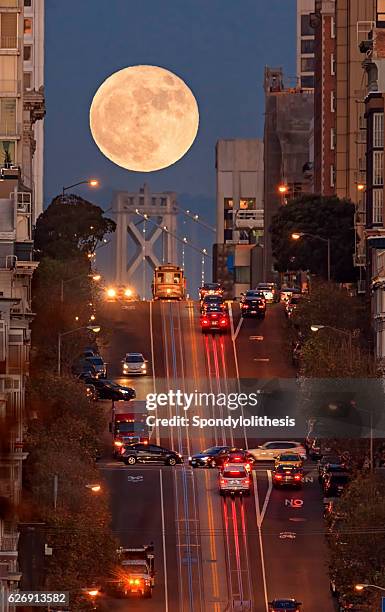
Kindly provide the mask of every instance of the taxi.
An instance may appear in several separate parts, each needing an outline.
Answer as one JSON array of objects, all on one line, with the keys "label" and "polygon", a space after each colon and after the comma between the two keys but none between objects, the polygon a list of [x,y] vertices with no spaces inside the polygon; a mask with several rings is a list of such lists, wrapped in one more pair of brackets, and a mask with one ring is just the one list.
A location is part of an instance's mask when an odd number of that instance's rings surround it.
[{"label": "taxi", "polygon": [[276,458],[274,467],[276,468],[280,465],[290,465],[300,469],[303,465],[303,460],[301,456],[297,453],[280,453]]}]

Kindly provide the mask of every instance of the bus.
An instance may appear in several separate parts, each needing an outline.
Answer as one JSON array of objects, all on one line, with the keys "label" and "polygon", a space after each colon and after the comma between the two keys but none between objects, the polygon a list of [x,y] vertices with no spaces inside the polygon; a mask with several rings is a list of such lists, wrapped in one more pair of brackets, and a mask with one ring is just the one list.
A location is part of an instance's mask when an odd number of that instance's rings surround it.
[{"label": "bus", "polygon": [[174,299],[181,300],[185,299],[186,287],[186,282],[183,269],[178,266],[167,264],[155,268],[154,273],[154,278],[152,284],[152,292],[154,300],[165,299]]}]

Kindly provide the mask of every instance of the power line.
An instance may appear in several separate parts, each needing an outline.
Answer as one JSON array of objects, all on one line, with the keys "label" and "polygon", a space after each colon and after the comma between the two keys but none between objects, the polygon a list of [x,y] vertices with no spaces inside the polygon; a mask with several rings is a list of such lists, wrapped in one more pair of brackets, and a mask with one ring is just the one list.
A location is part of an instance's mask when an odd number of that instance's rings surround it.
[{"label": "power line", "polygon": [[201,225],[214,233],[216,232],[216,229],[205,221],[200,219],[199,215],[197,214],[192,213],[190,210],[186,210],[183,208],[178,204],[176,204],[176,208],[186,216],[196,223]]}]

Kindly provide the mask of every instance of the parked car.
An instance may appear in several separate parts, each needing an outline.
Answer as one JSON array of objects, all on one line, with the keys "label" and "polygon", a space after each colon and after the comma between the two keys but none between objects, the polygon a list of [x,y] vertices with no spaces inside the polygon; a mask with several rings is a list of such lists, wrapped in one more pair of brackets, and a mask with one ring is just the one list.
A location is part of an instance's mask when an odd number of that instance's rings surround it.
[{"label": "parked car", "polygon": [[106,378],[107,374],[107,368],[106,364],[103,359],[100,355],[93,355],[95,356],[86,357],[86,361],[87,361],[93,365],[96,371],[96,376],[99,378]]},{"label": "parked car", "polygon": [[89,377],[85,377],[82,379],[86,385],[92,385],[96,390],[97,395],[98,399],[105,400],[111,400],[115,401],[135,399],[136,395],[135,390],[129,387],[125,387],[114,382],[109,380]]}]

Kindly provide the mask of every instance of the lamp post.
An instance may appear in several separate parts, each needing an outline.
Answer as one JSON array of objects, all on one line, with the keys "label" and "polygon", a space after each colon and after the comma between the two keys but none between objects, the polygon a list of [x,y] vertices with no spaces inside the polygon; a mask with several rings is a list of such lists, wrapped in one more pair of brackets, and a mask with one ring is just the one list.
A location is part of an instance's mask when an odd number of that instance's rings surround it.
[{"label": "lamp post", "polygon": [[290,236],[294,240],[298,240],[303,237],[307,237],[319,240],[327,244],[327,271],[328,283],[331,279],[331,253],[330,238],[325,238],[321,236],[312,234],[305,232],[295,232]]},{"label": "lamp post", "polygon": [[82,330],[86,329],[95,333],[100,333],[100,326],[94,325],[87,325],[89,326],[84,326],[73,329],[66,332],[59,332],[58,337],[58,350],[57,375],[61,377],[61,347],[62,337],[69,335]]},{"label": "lamp post", "polygon": [[380,586],[371,584],[367,584],[359,583],[360,584],[356,584],[354,588],[358,591],[361,592],[365,589],[368,588],[372,588],[380,591],[385,592],[385,588]]},{"label": "lamp post", "polygon": [[[80,274],[75,276],[68,279],[61,279],[61,285],[60,300],[62,304],[64,301],[64,288],[65,284],[70,283],[74,281],[83,276],[83,274]],[[92,279],[93,281],[97,282],[101,280],[101,275],[96,273],[92,273],[94,274],[88,274],[88,277]]]},{"label": "lamp post", "polygon": [[[54,474],[53,487],[53,502],[54,510],[58,509],[57,508],[58,495],[59,483],[59,476],[58,474]],[[95,483],[91,484],[86,484],[85,487],[86,488],[90,490],[94,493],[99,493],[101,490],[101,485],[98,483]]]},{"label": "lamp post", "polygon": [[87,184],[91,187],[95,188],[99,186],[99,182],[98,180],[94,178],[89,178],[91,179],[82,180],[68,186],[63,186],[62,189],[62,197],[64,197],[67,190],[72,188],[83,184]]}]

